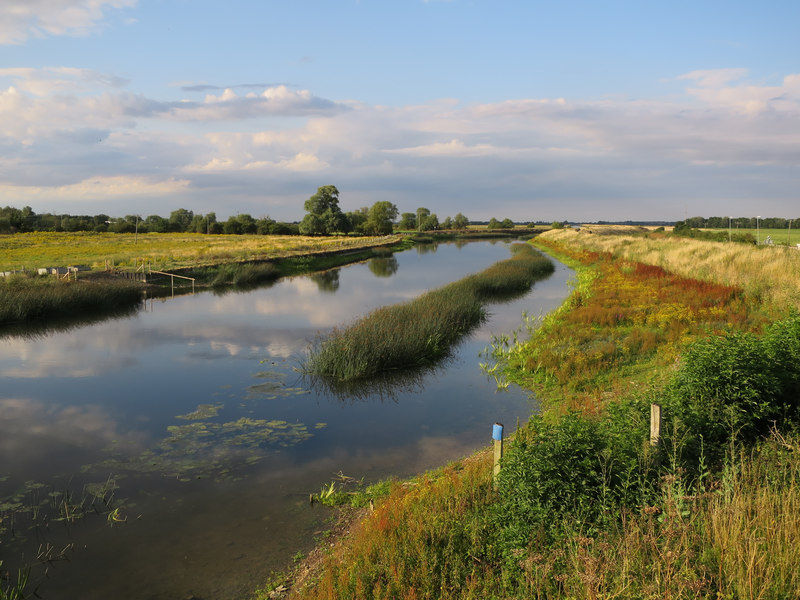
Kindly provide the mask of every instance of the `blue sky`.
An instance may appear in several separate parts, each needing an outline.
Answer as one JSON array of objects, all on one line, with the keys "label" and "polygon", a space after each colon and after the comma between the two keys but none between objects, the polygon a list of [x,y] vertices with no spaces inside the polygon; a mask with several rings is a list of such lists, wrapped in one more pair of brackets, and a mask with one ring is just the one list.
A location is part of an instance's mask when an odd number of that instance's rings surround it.
[{"label": "blue sky", "polygon": [[493,2],[458,0],[306,1],[204,0],[4,0],[0,6],[0,205],[30,206],[38,213],[167,215],[178,207],[225,217],[242,212],[284,220],[301,220],[303,203],[320,185],[336,184],[344,211],[389,199],[404,213],[424,205],[441,218],[461,212],[472,219],[558,220],[673,220],[695,215],[800,217],[800,2],[637,1]]}]

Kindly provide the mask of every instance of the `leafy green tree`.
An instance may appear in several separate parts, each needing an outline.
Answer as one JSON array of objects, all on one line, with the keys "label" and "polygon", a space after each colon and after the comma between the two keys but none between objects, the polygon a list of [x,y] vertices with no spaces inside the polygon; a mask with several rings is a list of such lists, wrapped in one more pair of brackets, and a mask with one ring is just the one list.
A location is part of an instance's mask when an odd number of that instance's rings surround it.
[{"label": "leafy green tree", "polygon": [[440,226],[437,215],[433,213],[428,215],[423,219],[421,227],[421,231],[428,231],[439,230]]},{"label": "leafy green tree", "polygon": [[492,217],[488,223],[487,228],[491,230],[501,228],[501,224],[496,218]]},{"label": "leafy green tree", "polygon": [[453,220],[448,215],[441,224],[442,229],[448,230],[453,228]]},{"label": "leafy green tree", "polygon": [[397,227],[401,230],[417,230],[417,221],[415,213],[410,213],[406,212],[401,214],[400,220]]},{"label": "leafy green tree", "polygon": [[255,234],[257,231],[257,223],[255,219],[249,214],[245,213],[241,213],[236,216],[236,220],[240,223],[241,227],[241,232],[244,234]]},{"label": "leafy green tree", "polygon": [[168,231],[169,222],[164,218],[158,215],[150,215],[145,218],[144,222],[148,232],[163,233]]},{"label": "leafy green tree", "polygon": [[453,227],[456,229],[466,229],[469,224],[469,219],[461,213],[459,212],[456,216],[453,221]]},{"label": "leafy green tree", "polygon": [[336,233],[346,233],[352,229],[350,222],[339,206],[339,191],[334,185],[320,186],[316,194],[312,195],[304,204],[304,208],[308,213],[300,224],[300,233],[307,235],[330,235]]},{"label": "leafy green tree", "polygon": [[425,219],[430,216],[431,213],[429,209],[423,207],[419,207],[416,211],[417,230],[422,231],[423,229],[423,224]]},{"label": "leafy green tree", "polygon": [[169,222],[169,231],[174,232],[184,232],[189,231],[193,218],[193,212],[182,208],[180,208],[170,213]]},{"label": "leafy green tree", "polygon": [[230,216],[223,224],[223,233],[230,235],[239,235],[244,233],[242,224],[240,220],[235,216]]},{"label": "leafy green tree", "polygon": [[367,220],[365,224],[365,230],[368,234],[375,235],[382,235],[391,234],[393,230],[393,224],[398,215],[398,209],[394,204],[388,201],[378,201],[370,208]]},{"label": "leafy green tree", "polygon": [[256,233],[260,235],[266,235],[271,234],[276,222],[268,216],[264,217],[256,221]]},{"label": "leafy green tree", "polygon": [[366,206],[351,212],[345,213],[350,222],[353,231],[360,234],[365,234],[365,225],[369,216],[369,210]]},{"label": "leafy green tree", "polygon": [[511,219],[507,218],[503,220],[501,224],[501,228],[506,229],[512,229],[515,227],[514,223]]}]

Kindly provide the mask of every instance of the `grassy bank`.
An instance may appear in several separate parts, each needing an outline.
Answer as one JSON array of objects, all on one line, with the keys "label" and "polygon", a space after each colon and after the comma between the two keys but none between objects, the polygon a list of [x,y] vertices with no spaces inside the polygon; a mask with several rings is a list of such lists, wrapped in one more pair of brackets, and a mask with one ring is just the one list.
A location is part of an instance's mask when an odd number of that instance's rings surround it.
[{"label": "grassy bank", "polygon": [[[739,286],[723,281],[698,281],[636,263],[636,256],[652,256],[650,247],[619,261],[564,238],[538,238],[579,268],[579,281],[569,302],[543,323],[531,323],[531,338],[499,341],[493,353],[510,377],[538,390],[547,408],[519,431],[510,445],[494,492],[489,454],[484,452],[396,487],[326,558],[314,581],[291,594],[304,598],[800,598],[800,579],[793,550],[800,541],[800,442],[796,436],[800,390],[800,319],[783,304],[761,304],[765,298],[778,298],[779,282],[766,280],[755,287],[744,276]],[[655,400],[662,405],[666,420],[659,447],[649,446],[649,405]]]},{"label": "grassy bank", "polygon": [[554,269],[551,261],[526,244],[515,244],[511,247],[513,256],[488,268],[484,271],[425,294],[409,302],[377,309],[345,328],[336,329],[313,348],[303,368],[307,373],[343,382],[370,378],[383,373],[428,365],[447,355],[454,344],[485,319],[484,304],[526,291],[536,280]]},{"label": "grassy bank", "polygon": [[[99,317],[112,311],[130,309],[140,302],[144,291],[150,296],[166,295],[176,290],[190,290],[204,287],[241,289],[264,284],[282,277],[325,270],[402,249],[408,242],[393,238],[359,238],[357,243],[337,238],[299,238],[291,235],[267,245],[263,240],[278,236],[253,236],[261,245],[248,249],[248,240],[241,240],[241,236],[231,236],[233,245],[221,244],[213,256],[222,261],[235,257],[237,262],[225,262],[186,267],[187,257],[200,237],[203,244],[220,236],[191,235],[192,243],[186,245],[186,236],[181,234],[165,234],[157,237],[174,253],[162,249],[171,258],[155,265],[148,260],[149,268],[161,270],[171,265],[173,273],[194,279],[171,279],[169,275],[149,275],[148,284],[113,277],[103,272],[81,272],[77,280],[61,280],[51,276],[37,276],[31,269],[0,279],[0,326],[50,318],[68,318],[96,313]],[[41,238],[47,240],[44,248],[28,247],[27,253],[14,255],[28,265],[52,264],[59,259],[69,259],[68,264],[76,264],[83,258],[89,265],[105,264],[90,241],[95,237],[110,238],[116,249],[132,243],[133,236],[110,234],[21,234],[15,243],[18,249],[26,248],[25,243]],[[79,240],[78,250],[53,252],[60,242],[67,244],[73,237]],[[264,259],[264,252],[274,252],[269,261]],[[1,243],[18,236],[0,237]],[[371,247],[366,244],[382,242],[380,246]],[[203,260],[210,261],[212,256],[207,254]],[[313,239],[314,243],[308,247],[308,239]],[[298,255],[302,250],[312,253]]]},{"label": "grassy bank", "polygon": [[366,237],[332,236],[328,237],[239,235],[163,234],[150,233],[141,235],[79,232],[73,233],[37,232],[0,236],[0,271],[35,270],[40,268],[84,265],[101,271],[107,264],[130,270],[144,264],[153,269],[165,271],[247,261],[261,261],[298,256],[343,252],[399,242],[400,236]]},{"label": "grassy bank", "polygon": [[605,235],[565,229],[546,232],[536,239],[544,242],[592,252],[607,253],[614,257],[661,267],[667,271],[685,277],[736,287],[748,294],[753,302],[777,306],[792,306],[800,311],[800,251],[793,247],[764,246],[686,239],[653,238],[641,235]]}]

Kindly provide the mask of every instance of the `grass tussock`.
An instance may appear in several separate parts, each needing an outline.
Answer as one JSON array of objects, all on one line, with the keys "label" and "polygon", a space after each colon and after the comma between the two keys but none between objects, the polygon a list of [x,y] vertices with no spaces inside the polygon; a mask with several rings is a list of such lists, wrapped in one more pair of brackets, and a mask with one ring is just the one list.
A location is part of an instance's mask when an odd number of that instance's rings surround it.
[{"label": "grass tussock", "polygon": [[503,299],[529,289],[535,280],[553,270],[552,262],[526,244],[516,244],[512,246],[513,257],[490,267],[484,271],[425,294],[409,302],[377,309],[345,328],[336,328],[311,351],[304,368],[307,373],[343,382],[370,378],[385,372],[420,367],[434,363],[450,353],[451,347],[485,319],[484,303],[494,300]]}]

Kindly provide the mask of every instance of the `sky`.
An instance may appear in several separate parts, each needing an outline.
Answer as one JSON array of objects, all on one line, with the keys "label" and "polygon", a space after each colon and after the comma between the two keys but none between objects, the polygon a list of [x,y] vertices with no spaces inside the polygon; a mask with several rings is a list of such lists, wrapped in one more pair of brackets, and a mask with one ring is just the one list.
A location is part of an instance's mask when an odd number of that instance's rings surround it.
[{"label": "sky", "polygon": [[324,185],[336,185],[344,212],[389,200],[403,213],[426,207],[442,219],[461,213],[474,220],[511,218],[516,221],[677,220],[690,216],[800,217],[800,1],[527,0],[1,0],[0,5],[0,206],[31,207],[36,213],[165,216],[179,207],[224,219],[238,213],[289,221],[302,220],[304,201]]}]

